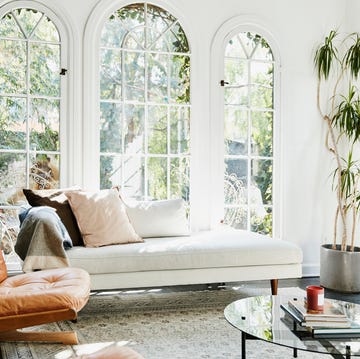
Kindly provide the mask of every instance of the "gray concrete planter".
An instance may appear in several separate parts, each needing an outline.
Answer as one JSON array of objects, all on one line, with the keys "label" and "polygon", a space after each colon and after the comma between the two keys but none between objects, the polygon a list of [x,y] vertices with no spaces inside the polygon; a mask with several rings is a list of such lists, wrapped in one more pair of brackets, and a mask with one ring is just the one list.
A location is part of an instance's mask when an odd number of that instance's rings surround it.
[{"label": "gray concrete planter", "polygon": [[331,245],[326,244],[321,246],[320,253],[320,285],[326,288],[342,292],[349,292],[353,293],[360,292],[360,247],[355,247],[355,252],[344,251],[340,251],[340,245],[337,245],[337,250],[331,249]]}]

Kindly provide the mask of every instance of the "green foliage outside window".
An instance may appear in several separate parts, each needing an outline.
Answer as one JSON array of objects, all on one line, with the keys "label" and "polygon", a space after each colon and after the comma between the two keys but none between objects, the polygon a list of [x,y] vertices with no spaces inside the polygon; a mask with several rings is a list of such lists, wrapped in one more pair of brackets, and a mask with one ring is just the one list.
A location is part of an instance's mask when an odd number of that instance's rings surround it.
[{"label": "green foliage outside window", "polygon": [[273,88],[274,66],[272,52],[267,42],[260,35],[248,32],[244,32],[236,35],[230,40],[225,51],[225,78],[230,84],[224,89],[225,103],[224,145],[225,149],[225,180],[224,184],[225,204],[225,222],[237,228],[245,229],[268,234],[272,234],[273,174]]},{"label": "green foliage outside window", "polygon": [[[59,143],[60,113],[60,43],[58,32],[53,22],[43,13],[33,9],[19,8],[11,11],[4,15],[0,22],[0,194],[0,204],[15,204],[18,198],[13,194],[25,187],[35,187],[44,186],[48,188],[58,186],[60,142]],[[58,177],[45,179],[51,173]]]},{"label": "green foliage outside window", "polygon": [[133,197],[155,199],[181,197],[189,202],[189,170],[190,66],[189,45],[185,34],[176,18],[162,8],[146,3],[136,3],[124,7],[114,12],[105,24],[101,34],[100,57],[101,61],[100,74],[100,145],[101,149],[100,168],[101,188],[108,188],[114,185],[120,185],[124,191]]}]

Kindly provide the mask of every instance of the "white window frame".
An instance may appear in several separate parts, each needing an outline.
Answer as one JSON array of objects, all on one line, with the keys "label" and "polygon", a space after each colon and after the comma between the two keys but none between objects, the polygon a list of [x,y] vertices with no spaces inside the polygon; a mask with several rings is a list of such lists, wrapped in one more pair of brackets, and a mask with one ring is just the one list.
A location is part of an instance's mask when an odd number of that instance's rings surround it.
[{"label": "white window frame", "polygon": [[[191,50],[191,60],[190,79],[191,84],[190,93],[191,104],[190,125],[190,201],[191,205],[190,218],[192,230],[204,229],[209,227],[210,209],[208,205],[209,189],[208,183],[204,184],[203,177],[209,178],[209,148],[208,144],[209,132],[209,123],[207,114],[209,110],[207,100],[204,96],[204,79],[200,78],[203,65],[198,60],[199,46],[201,39],[197,37],[197,27],[188,23],[187,17],[182,13],[180,9],[164,0],[157,0],[150,3],[169,11],[179,21],[187,37]],[[84,46],[83,67],[84,71],[83,94],[83,116],[84,120],[83,127],[83,147],[84,159],[82,163],[83,181],[84,188],[98,189],[100,184],[99,176],[100,166],[94,159],[99,158],[100,141],[99,136],[99,130],[100,104],[98,100],[100,96],[99,89],[99,51],[101,31],[105,22],[114,11],[137,1],[113,0],[103,0],[95,5],[87,21],[84,36]]]},{"label": "white window frame", "polygon": [[78,181],[80,177],[73,169],[77,167],[74,163],[80,162],[81,150],[75,145],[79,144],[79,130],[76,129],[77,121],[73,120],[78,117],[78,109],[81,108],[80,104],[79,97],[74,90],[74,85],[76,81],[80,81],[72,70],[74,67],[74,59],[79,55],[78,51],[71,51],[79,47],[74,46],[74,33],[72,24],[69,21],[69,16],[60,8],[53,7],[53,9],[44,4],[47,1],[32,1],[17,0],[8,2],[0,2],[0,18],[13,9],[22,8],[27,8],[34,9],[45,14],[54,24],[58,30],[61,44],[60,61],[60,68],[67,69],[67,75],[61,76],[60,93],[61,98],[60,105],[60,176],[60,186],[67,186]]},{"label": "white window frame", "polygon": [[[147,98],[148,83],[147,80],[147,73],[149,69],[148,64],[148,56],[154,54],[167,55],[167,67],[169,70],[171,63],[171,56],[175,55],[186,56],[190,59],[190,72],[192,58],[191,49],[189,45],[189,52],[182,53],[178,53],[170,51],[155,51],[149,48],[138,50],[126,48],[121,48],[123,58],[128,53],[139,53],[144,54],[145,83],[144,94],[144,99],[139,102],[125,99],[125,83],[122,81],[122,93],[123,98],[120,100],[108,100],[99,98],[100,103],[114,103],[121,104],[123,112],[126,106],[131,104],[144,106],[144,122],[145,150],[141,155],[132,153],[128,154],[125,151],[125,146],[123,142],[121,153],[100,152],[99,161],[101,156],[116,156],[121,158],[121,173],[122,183],[115,183],[121,187],[125,185],[124,180],[124,174],[125,170],[123,165],[125,161],[124,158],[134,158],[143,159],[145,167],[144,176],[144,200],[149,199],[148,180],[148,173],[147,164],[150,158],[166,159],[167,163],[167,177],[166,181],[167,185],[167,198],[171,198],[170,187],[170,167],[172,158],[180,160],[187,159],[191,162],[191,153],[184,154],[172,153],[170,149],[171,145],[170,141],[167,142],[167,151],[164,153],[153,153],[148,151],[148,133],[149,129],[148,124],[149,120],[148,107],[155,106],[166,108],[167,116],[167,135],[170,140],[170,111],[176,109],[188,109],[191,117],[191,98],[189,103],[184,103],[178,104],[175,102],[153,102]],[[167,80],[168,84],[167,95],[170,99],[170,75]],[[177,23],[182,27],[178,18],[174,17],[175,21],[171,26]],[[142,1],[145,5],[146,10],[148,5],[153,5],[146,1]],[[100,43],[100,49],[113,49],[110,47],[102,47]],[[122,71],[125,75],[124,65]],[[144,20],[146,25],[147,19]]]},{"label": "white window frame", "polygon": [[220,81],[224,80],[224,60],[225,50],[229,40],[239,33],[244,32],[256,33],[263,37],[269,45],[272,51],[274,59],[274,84],[273,89],[274,93],[273,140],[273,192],[272,190],[273,205],[273,230],[272,237],[277,238],[281,238],[281,223],[280,225],[282,194],[280,189],[281,175],[281,156],[280,125],[280,58],[278,48],[273,36],[262,26],[258,24],[259,20],[248,17],[240,16],[236,16],[222,24],[213,38],[211,49],[211,65],[210,112],[211,116],[210,125],[210,135],[212,140],[211,153],[211,186],[214,190],[213,199],[211,206],[211,227],[217,227],[224,217],[224,126],[224,87],[220,86]]}]

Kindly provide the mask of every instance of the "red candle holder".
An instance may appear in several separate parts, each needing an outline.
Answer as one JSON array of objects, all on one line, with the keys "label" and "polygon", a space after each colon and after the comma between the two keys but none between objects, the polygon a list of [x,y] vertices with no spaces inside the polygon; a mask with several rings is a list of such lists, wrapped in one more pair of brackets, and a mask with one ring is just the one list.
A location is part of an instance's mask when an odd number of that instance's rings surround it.
[{"label": "red candle holder", "polygon": [[311,285],[306,287],[306,291],[307,307],[308,310],[317,311],[323,311],[324,309],[324,288],[319,286]]}]

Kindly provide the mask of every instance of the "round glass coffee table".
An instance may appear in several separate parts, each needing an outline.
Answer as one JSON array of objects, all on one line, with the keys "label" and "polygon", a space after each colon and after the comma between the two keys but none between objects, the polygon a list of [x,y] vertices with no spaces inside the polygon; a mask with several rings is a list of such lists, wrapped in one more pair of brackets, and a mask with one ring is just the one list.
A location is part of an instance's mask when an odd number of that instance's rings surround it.
[{"label": "round glass coffee table", "polygon": [[[241,345],[242,359],[246,359],[246,340],[251,339],[257,339],[278,345],[288,347],[293,349],[293,356],[297,358],[297,351],[299,350],[317,353],[328,354],[335,358],[343,358],[360,357],[360,337],[326,338],[314,338],[310,332],[305,328],[298,325],[289,315],[285,315],[285,311],[279,306],[282,304],[287,304],[289,300],[297,297],[281,296],[258,296],[238,300],[230,304],[225,308],[224,313],[226,320],[236,328],[240,330],[242,334]],[[336,301],[336,302],[344,305],[347,309],[347,315],[353,320],[360,321],[360,305],[346,302]]]}]

